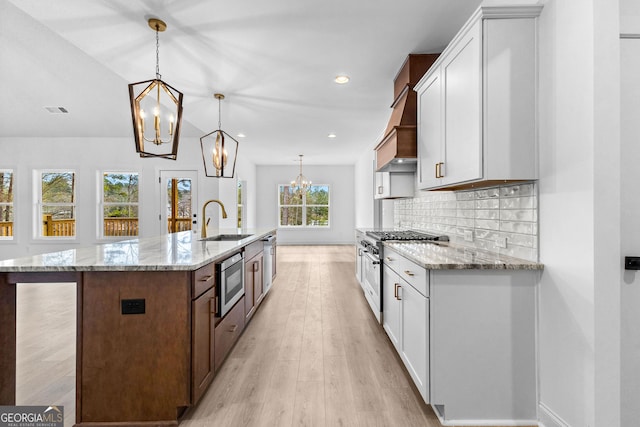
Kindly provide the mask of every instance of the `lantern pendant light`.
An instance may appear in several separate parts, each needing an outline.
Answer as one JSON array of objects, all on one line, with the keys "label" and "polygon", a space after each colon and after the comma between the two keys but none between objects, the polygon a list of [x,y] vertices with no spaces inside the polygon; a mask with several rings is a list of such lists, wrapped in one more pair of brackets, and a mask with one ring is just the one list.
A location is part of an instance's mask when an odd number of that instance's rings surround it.
[{"label": "lantern pendant light", "polygon": [[[218,100],[218,129],[201,137],[200,140],[205,173],[206,177],[227,178],[233,178],[234,174],[239,142],[221,129],[221,101],[225,99],[224,94],[216,93],[213,97]],[[230,153],[234,157],[230,158]]]},{"label": "lantern pendant light", "polygon": [[[142,157],[156,157],[176,160],[178,148],[182,115],[182,106],[183,94],[168,84],[162,81],[159,69],[159,33],[167,29],[166,23],[159,19],[152,18],[148,20],[148,26],[156,32],[156,78],[128,85],[136,150]],[[152,119],[148,118],[149,113],[153,115]]]}]

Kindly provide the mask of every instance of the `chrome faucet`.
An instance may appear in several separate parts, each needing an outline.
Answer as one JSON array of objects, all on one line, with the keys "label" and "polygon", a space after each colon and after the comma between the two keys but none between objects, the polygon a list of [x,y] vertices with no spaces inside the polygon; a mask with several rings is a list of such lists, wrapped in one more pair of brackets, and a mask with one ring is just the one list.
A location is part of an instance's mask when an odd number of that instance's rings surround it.
[{"label": "chrome faucet", "polygon": [[202,218],[203,224],[201,230],[201,238],[206,238],[207,236],[207,231],[206,231],[210,218],[205,221],[206,209],[207,205],[212,202],[215,202],[219,204],[221,208],[222,212],[222,218],[227,218],[227,214],[224,206],[222,202],[218,200],[213,199],[205,202],[202,209]]}]

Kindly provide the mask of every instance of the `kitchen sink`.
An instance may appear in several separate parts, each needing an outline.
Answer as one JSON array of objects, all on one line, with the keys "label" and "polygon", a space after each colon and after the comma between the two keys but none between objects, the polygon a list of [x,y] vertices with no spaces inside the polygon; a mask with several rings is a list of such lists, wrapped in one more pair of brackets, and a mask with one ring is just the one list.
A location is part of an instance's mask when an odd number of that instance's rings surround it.
[{"label": "kitchen sink", "polygon": [[248,237],[253,236],[253,234],[219,234],[221,235],[216,235],[209,237],[201,239],[199,240],[206,241],[238,241]]}]

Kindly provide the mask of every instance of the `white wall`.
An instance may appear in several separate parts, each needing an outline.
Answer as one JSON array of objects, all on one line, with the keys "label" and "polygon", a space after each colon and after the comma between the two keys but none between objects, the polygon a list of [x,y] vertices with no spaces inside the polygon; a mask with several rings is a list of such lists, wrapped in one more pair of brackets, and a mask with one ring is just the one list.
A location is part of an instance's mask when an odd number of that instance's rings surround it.
[{"label": "white wall", "polygon": [[355,215],[355,228],[372,228],[374,225],[374,203],[373,199],[374,195],[373,191],[374,187],[373,178],[373,174],[375,157],[375,153],[372,148],[371,150],[366,150],[354,166],[354,176],[355,174],[354,187]]},{"label": "white wall", "polygon": [[[640,130],[640,75],[640,39],[621,39],[621,185],[621,256],[640,256],[640,225],[638,221],[640,214],[640,193],[637,186],[640,181],[640,145],[638,141]],[[640,323],[640,272],[624,271],[621,286],[621,425],[626,426],[637,424],[640,417],[640,353],[640,335],[637,330]],[[640,2],[632,0],[620,0],[621,32],[628,34],[640,34]]]},{"label": "white wall", "polygon": [[[195,138],[182,138],[177,160],[141,158],[136,154],[133,141],[129,138],[0,138],[0,169],[13,169],[15,173],[15,239],[11,241],[0,241],[0,260],[89,245],[99,242],[97,238],[97,170],[129,170],[138,172],[140,181],[140,237],[161,234],[158,217],[160,206],[158,178],[160,170],[198,170],[198,211],[205,200],[218,197],[219,179],[204,177],[199,141]],[[77,238],[72,242],[54,242],[37,240],[32,238],[32,185],[33,169],[68,168],[75,170],[77,174]],[[222,195],[221,199],[232,213],[235,209],[235,192],[232,196]],[[252,178],[253,165],[246,165],[243,170],[248,179]],[[216,224],[220,216],[212,215],[212,224]]]},{"label": "white wall", "polygon": [[540,107],[540,260],[546,265],[539,287],[539,358],[540,418],[546,427],[567,424],[573,426],[619,426],[619,291],[615,284],[620,277],[619,234],[619,139],[616,131],[619,119],[617,59],[617,0],[547,0],[540,19]]},{"label": "white wall", "polygon": [[245,181],[244,190],[246,194],[245,215],[243,228],[254,228],[256,225],[256,199],[255,176],[256,165],[251,162],[243,159],[239,156],[236,166],[236,171],[233,179],[219,179],[219,192],[220,198],[225,205],[228,215],[227,219],[220,219],[219,227],[224,228],[233,228],[237,227],[237,210],[236,206],[238,181]]},{"label": "white wall", "polygon": [[[354,188],[354,166],[328,166],[303,165],[303,174],[315,184],[328,184],[330,188],[330,228],[306,228],[302,229],[278,228],[278,244],[353,244],[354,240],[355,217]],[[294,165],[276,166],[258,165],[256,169],[257,193],[257,227],[276,227],[278,223],[278,200],[277,185],[291,182],[299,173],[299,167]]]}]

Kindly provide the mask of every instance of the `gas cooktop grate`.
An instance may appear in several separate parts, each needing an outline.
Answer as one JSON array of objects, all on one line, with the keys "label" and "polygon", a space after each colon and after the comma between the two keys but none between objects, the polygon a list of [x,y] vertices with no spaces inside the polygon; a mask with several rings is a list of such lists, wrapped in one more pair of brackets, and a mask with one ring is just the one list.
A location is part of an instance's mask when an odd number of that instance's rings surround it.
[{"label": "gas cooktop grate", "polygon": [[409,241],[422,241],[426,240],[435,241],[447,241],[449,240],[447,236],[434,235],[426,233],[406,230],[408,231],[370,231],[366,232],[367,235],[377,240],[386,241],[390,240]]}]

